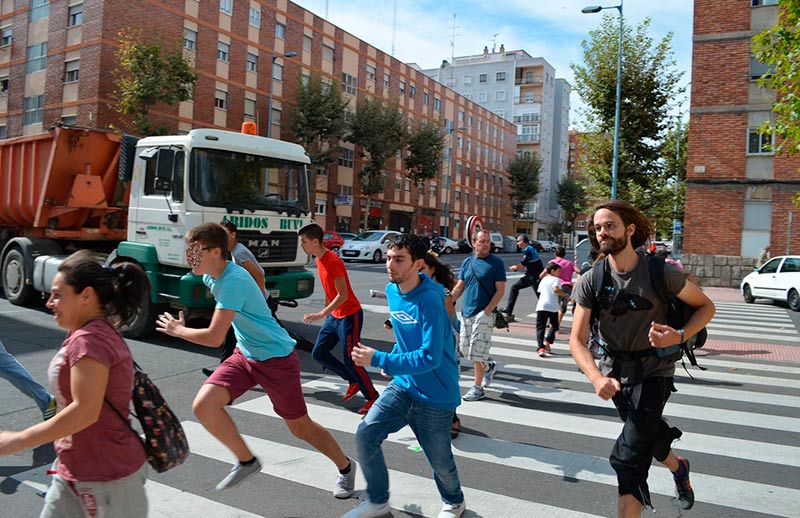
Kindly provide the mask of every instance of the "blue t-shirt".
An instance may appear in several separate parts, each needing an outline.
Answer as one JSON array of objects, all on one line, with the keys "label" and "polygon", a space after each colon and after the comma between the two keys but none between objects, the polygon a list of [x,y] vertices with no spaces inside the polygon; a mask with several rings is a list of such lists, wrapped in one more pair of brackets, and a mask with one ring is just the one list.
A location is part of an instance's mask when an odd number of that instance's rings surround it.
[{"label": "blue t-shirt", "polygon": [[462,302],[462,316],[469,318],[484,310],[496,292],[495,282],[506,282],[505,267],[503,261],[493,254],[490,254],[484,258],[479,258],[473,255],[465,259],[461,266],[459,277],[466,284],[461,298]]},{"label": "blue t-shirt", "polygon": [[411,397],[435,408],[454,409],[460,404],[459,374],[453,344],[452,326],[444,302],[445,295],[442,286],[434,282],[424,274],[420,274],[421,284],[407,293],[402,293],[396,284],[391,283],[385,288],[394,332],[397,342],[390,353],[375,351],[370,364],[382,369],[394,378],[392,383],[408,393]]},{"label": "blue t-shirt", "polygon": [[543,269],[539,253],[531,244],[529,244],[523,251],[523,255],[521,263],[526,269],[526,275],[537,278]]},{"label": "blue t-shirt", "polygon": [[232,324],[237,342],[237,346],[248,359],[262,361],[277,357],[285,357],[293,351],[296,343],[274,319],[266,302],[262,291],[249,273],[242,267],[229,261],[220,278],[216,279],[209,275],[203,275],[203,281],[217,300],[215,308],[236,311]]}]

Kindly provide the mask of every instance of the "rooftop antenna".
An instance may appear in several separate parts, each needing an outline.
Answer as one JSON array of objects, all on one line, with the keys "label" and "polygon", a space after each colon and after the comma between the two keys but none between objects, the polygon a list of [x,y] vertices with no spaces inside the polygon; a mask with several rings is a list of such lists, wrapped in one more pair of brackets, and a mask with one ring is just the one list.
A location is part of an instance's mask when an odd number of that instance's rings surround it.
[{"label": "rooftop antenna", "polygon": [[328,17],[328,4],[329,4],[328,0],[325,0],[325,18],[327,21]]},{"label": "rooftop antenna", "polygon": [[454,53],[455,37],[459,34],[455,31],[461,27],[456,24],[456,14],[454,11],[453,16],[453,23],[451,33],[450,43],[451,49],[451,64],[455,63],[454,62]]},{"label": "rooftop antenna", "polygon": [[397,0],[394,0],[393,19],[392,37],[391,54],[393,57],[395,54],[395,41],[396,33],[397,11]]},{"label": "rooftop antenna", "polygon": [[499,33],[495,33],[492,38],[493,43],[492,52],[493,53],[495,53],[496,49],[496,40]]}]

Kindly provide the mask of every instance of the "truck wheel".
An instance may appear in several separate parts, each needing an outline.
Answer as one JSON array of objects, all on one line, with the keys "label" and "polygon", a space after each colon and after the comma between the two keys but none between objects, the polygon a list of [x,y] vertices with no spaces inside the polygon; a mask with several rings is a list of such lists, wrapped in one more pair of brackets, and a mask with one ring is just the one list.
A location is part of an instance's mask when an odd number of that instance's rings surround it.
[{"label": "truck wheel", "polygon": [[119,330],[124,337],[134,339],[143,338],[155,332],[155,324],[157,316],[162,309],[162,305],[153,303],[148,295],[144,300],[142,305],[136,315],[130,323]]},{"label": "truck wheel", "polygon": [[4,293],[9,302],[15,305],[24,306],[32,303],[37,293],[32,286],[25,283],[25,258],[19,249],[12,249],[7,253],[2,265],[3,283]]}]

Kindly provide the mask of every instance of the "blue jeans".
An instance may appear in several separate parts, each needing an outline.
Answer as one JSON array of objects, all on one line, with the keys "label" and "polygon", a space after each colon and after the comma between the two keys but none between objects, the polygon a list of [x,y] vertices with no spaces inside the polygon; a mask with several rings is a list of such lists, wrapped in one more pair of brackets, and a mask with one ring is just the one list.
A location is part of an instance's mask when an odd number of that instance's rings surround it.
[{"label": "blue jeans", "polygon": [[382,442],[391,434],[409,424],[433,471],[434,479],[442,499],[445,503],[458,504],[464,501],[457,470],[451,448],[450,430],[454,411],[436,408],[413,399],[391,381],[358,427],[356,435],[356,445],[360,466],[367,482],[367,494],[371,502],[380,504],[389,501],[389,484],[388,473],[381,447]]},{"label": "blue jeans", "polygon": [[0,341],[0,377],[4,378],[10,382],[23,393],[34,400],[42,412],[46,410],[51,398],[51,396],[45,388],[34,380],[26,369],[5,349],[4,345]]}]

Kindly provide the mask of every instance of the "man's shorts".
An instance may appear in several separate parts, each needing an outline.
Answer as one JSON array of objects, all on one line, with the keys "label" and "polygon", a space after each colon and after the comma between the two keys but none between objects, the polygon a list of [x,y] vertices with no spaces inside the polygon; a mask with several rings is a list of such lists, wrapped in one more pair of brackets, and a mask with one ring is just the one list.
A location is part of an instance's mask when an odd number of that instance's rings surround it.
[{"label": "man's shorts", "polygon": [[484,362],[488,361],[491,344],[491,339],[495,318],[494,314],[486,316],[482,311],[471,317],[465,317],[460,314],[458,315],[461,322],[461,327],[459,339],[459,346],[464,357],[469,360],[475,362]]},{"label": "man's shorts", "polygon": [[565,296],[559,296],[560,312],[565,313],[567,312],[568,304],[573,289],[573,285],[562,285],[561,288],[565,293]]},{"label": "man's shorts", "polygon": [[272,403],[274,411],[283,419],[290,420],[301,418],[307,414],[307,410],[300,381],[300,368],[299,359],[295,351],[284,357],[273,358],[262,361],[248,360],[241,351],[238,346],[232,355],[217,367],[205,383],[227,388],[230,394],[230,400],[227,404],[232,405],[236,399],[256,385],[260,385],[264,390]]}]

